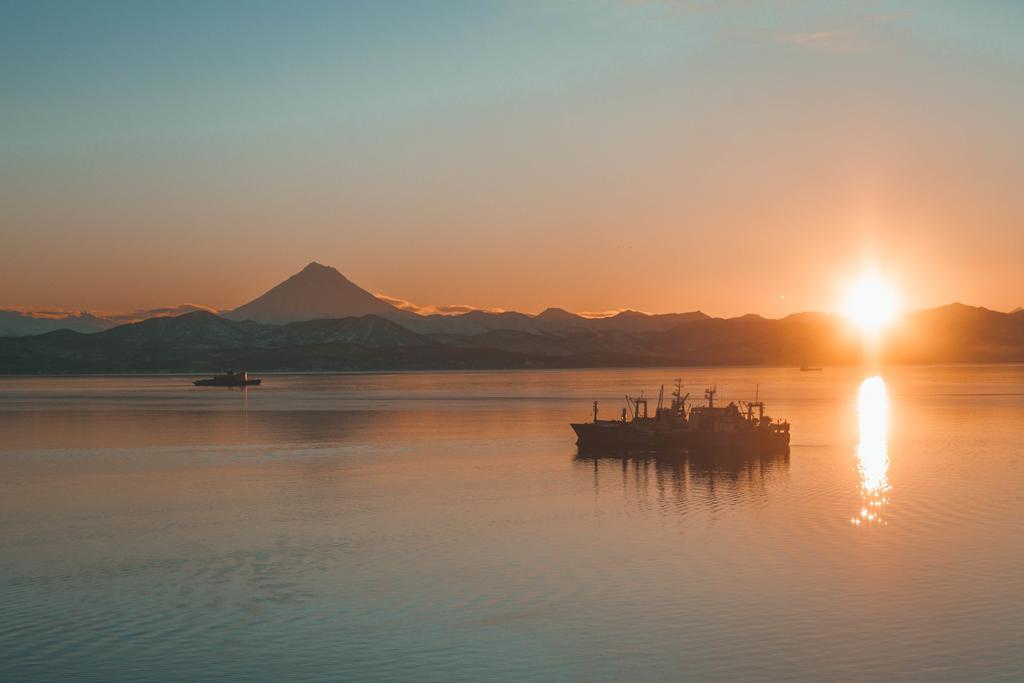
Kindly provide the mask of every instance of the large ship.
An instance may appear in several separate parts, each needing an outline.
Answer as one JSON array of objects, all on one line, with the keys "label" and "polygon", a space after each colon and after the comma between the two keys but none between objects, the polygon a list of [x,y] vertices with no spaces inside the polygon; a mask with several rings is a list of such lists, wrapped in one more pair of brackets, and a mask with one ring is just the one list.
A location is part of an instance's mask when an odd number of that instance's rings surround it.
[{"label": "large ship", "polygon": [[220,375],[216,375],[212,378],[196,380],[192,383],[196,386],[211,386],[234,387],[255,386],[261,384],[261,379],[255,378],[249,378],[246,370],[239,372],[228,371],[227,373]]},{"label": "large ship", "polygon": [[593,421],[584,423],[570,423],[578,438],[577,443],[581,449],[616,449],[757,452],[764,453],[787,449],[790,441],[790,424],[783,420],[774,420],[765,414],[765,403],[761,401],[743,402],[743,407],[734,402],[721,406],[715,405],[716,387],[709,387],[704,391],[705,404],[687,408],[688,394],[682,395],[682,383],[678,381],[669,406],[664,406],[664,387],[662,387],[654,415],[649,416],[648,399],[626,396],[626,405],[619,419],[599,419],[597,400],[593,405]]}]

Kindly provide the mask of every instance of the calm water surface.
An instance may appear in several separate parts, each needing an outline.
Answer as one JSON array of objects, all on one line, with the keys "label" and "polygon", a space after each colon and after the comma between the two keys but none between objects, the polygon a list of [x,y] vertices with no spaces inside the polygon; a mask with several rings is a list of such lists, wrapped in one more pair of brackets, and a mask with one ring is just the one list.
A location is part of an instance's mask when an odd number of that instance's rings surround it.
[{"label": "calm water surface", "polygon": [[[717,369],[274,376],[250,391],[194,388],[182,377],[0,378],[0,680],[669,680],[682,678],[1022,679],[1024,671],[1024,367],[892,368],[874,380],[851,368],[802,373],[788,369]],[[618,413],[624,393],[652,392],[679,375],[695,393],[716,382],[723,396],[748,399],[758,384],[771,413],[794,423],[790,454],[753,460],[580,456],[567,422],[588,418],[595,397],[608,417]]]}]

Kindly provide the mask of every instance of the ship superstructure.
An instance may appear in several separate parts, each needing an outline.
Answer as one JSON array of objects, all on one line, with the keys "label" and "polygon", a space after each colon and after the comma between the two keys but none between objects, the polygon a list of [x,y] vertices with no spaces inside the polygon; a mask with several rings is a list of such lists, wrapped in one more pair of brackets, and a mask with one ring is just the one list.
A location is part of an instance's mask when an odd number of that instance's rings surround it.
[{"label": "ship superstructure", "polygon": [[726,450],[766,452],[788,448],[790,437],[790,424],[783,420],[776,421],[765,414],[765,402],[756,400],[739,404],[731,402],[723,406],[716,405],[717,387],[709,387],[704,391],[704,405],[687,407],[689,394],[682,394],[682,382],[678,380],[669,407],[664,406],[664,385],[659,393],[658,404],[653,417],[648,414],[648,399],[626,396],[626,407],[617,421],[598,418],[598,402],[594,401],[592,422],[570,424],[578,437],[577,444],[582,448],[604,448],[666,450]]}]

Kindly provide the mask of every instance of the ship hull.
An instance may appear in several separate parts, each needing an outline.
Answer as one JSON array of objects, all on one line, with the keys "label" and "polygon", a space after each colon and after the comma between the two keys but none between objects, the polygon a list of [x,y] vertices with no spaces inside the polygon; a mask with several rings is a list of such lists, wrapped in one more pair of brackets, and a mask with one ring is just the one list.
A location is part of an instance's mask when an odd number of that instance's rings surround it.
[{"label": "ship hull", "polygon": [[690,442],[687,446],[688,450],[713,452],[723,450],[766,453],[771,452],[778,452],[789,448],[790,436],[788,432],[773,432],[758,430],[754,430],[744,433],[704,431],[691,431]]},{"label": "ship hull", "polygon": [[790,433],[756,430],[745,432],[719,432],[707,430],[663,430],[618,422],[597,423],[572,423],[571,426],[577,435],[577,444],[581,449],[594,450],[636,449],[641,450],[684,450],[696,452],[751,452],[762,453],[782,451],[789,447]]},{"label": "ship hull", "polygon": [[664,431],[615,422],[609,424],[596,423],[576,423],[570,424],[577,435],[577,444],[582,447],[615,449],[622,448],[651,449],[685,449],[689,443],[684,430]]},{"label": "ship hull", "polygon": [[206,379],[202,379],[193,381],[194,386],[236,387],[256,386],[261,384],[261,379],[239,380],[228,380]]}]

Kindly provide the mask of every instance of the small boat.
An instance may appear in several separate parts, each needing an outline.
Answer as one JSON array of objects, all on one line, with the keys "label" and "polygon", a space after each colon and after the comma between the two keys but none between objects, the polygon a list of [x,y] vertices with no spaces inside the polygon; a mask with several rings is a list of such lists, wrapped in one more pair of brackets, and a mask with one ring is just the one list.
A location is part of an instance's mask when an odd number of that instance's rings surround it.
[{"label": "small boat", "polygon": [[822,367],[816,367],[804,365],[799,368],[801,372],[816,371],[822,371]]},{"label": "small boat", "polygon": [[262,380],[258,378],[249,378],[247,372],[245,370],[238,372],[228,371],[226,374],[216,375],[212,378],[195,380],[193,384],[197,386],[239,387],[260,385]]}]

